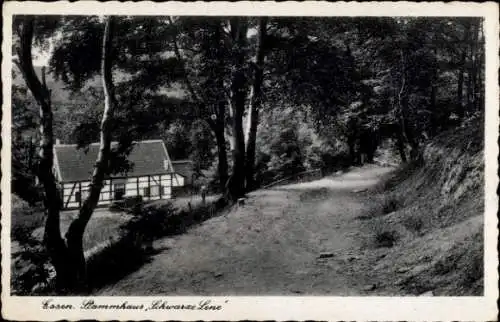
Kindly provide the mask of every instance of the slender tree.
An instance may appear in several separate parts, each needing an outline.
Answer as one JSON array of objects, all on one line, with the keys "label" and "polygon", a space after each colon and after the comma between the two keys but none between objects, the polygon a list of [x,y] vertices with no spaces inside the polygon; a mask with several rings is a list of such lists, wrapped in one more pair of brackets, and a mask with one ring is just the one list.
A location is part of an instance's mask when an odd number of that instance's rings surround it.
[{"label": "slender tree", "polygon": [[[222,28],[222,21],[218,19],[208,19],[203,27],[192,25],[190,19],[179,18],[175,20],[170,16],[167,21],[173,30],[171,37],[173,51],[181,65],[183,71],[181,79],[191,99],[196,105],[196,115],[208,124],[215,138],[217,150],[219,189],[224,192],[229,175],[226,140],[225,134],[227,101],[225,85],[226,73],[226,59],[224,51],[224,40]],[[204,81],[191,76],[195,69]],[[199,51],[193,51],[191,47],[200,47]],[[202,29],[202,35],[197,34]],[[179,39],[184,39],[183,43]]]},{"label": "slender tree", "polygon": [[38,170],[38,176],[44,188],[44,201],[47,217],[45,228],[44,240],[52,263],[56,271],[57,287],[62,291],[80,292],[85,290],[86,283],[85,260],[83,249],[83,236],[87,224],[97,204],[105,176],[109,173],[111,134],[111,124],[116,104],[111,70],[112,66],[112,49],[114,18],[109,16],[106,21],[102,49],[101,62],[102,78],[105,91],[105,107],[101,123],[100,133],[101,139],[99,152],[91,181],[89,196],[85,200],[77,218],[71,223],[66,236],[66,241],[62,238],[60,228],[60,216],[61,200],[53,170],[53,149],[54,143],[52,106],[50,96],[50,91],[47,87],[45,77],[45,70],[42,68],[42,81],[39,80],[34,70],[31,52],[34,32],[35,18],[30,16],[24,18],[18,25],[19,44],[17,48],[18,64],[27,85],[40,107],[40,130],[41,134],[40,159]]},{"label": "slender tree", "polygon": [[109,164],[111,157],[111,142],[112,136],[111,125],[116,108],[116,101],[112,74],[113,56],[112,52],[113,50],[114,17],[111,16],[106,19],[103,42],[101,61],[101,70],[105,101],[103,114],[100,129],[100,145],[91,180],[89,195],[84,201],[79,211],[78,217],[71,223],[66,236],[70,258],[68,259],[75,265],[77,276],[77,282],[86,282],[85,261],[82,242],[85,229],[99,200],[100,195],[106,175],[110,172]]},{"label": "slender tree", "polygon": [[246,18],[239,17],[230,19],[230,37],[232,52],[232,56],[230,92],[230,104],[232,119],[232,128],[234,144],[233,145],[233,170],[227,184],[227,198],[234,201],[244,195],[245,189],[245,143],[243,127],[243,117],[245,110],[247,98],[247,56],[247,37],[248,23]]},{"label": "slender tree", "polygon": [[461,54],[461,58],[460,60],[458,72],[457,93],[457,104],[458,108],[457,111],[460,118],[463,118],[465,114],[463,102],[464,77],[465,72],[466,60],[466,52],[464,49]]},{"label": "slender tree", "polygon": [[266,41],[267,25],[267,17],[260,17],[258,25],[258,34],[256,60],[254,66],[254,71],[251,100],[249,109],[248,122],[249,123],[248,130],[246,148],[246,189],[251,190],[255,188],[254,176],[257,131],[259,120],[259,111],[262,105],[263,97],[264,63],[266,53],[267,39]]},{"label": "slender tree", "polygon": [[34,70],[32,56],[32,46],[34,35],[35,18],[32,16],[25,16],[17,23],[17,33],[19,37],[19,42],[16,49],[18,58],[17,65],[22,74],[27,86],[38,104],[40,113],[40,158],[37,171],[37,175],[44,190],[44,202],[46,214],[46,219],[44,235],[44,240],[47,250],[57,274],[57,287],[60,289],[66,289],[72,278],[71,268],[67,264],[67,248],[65,243],[61,236],[60,227],[60,215],[61,201],[55,178],[53,171],[53,148],[54,144],[53,129],[53,115],[50,95],[50,91],[47,87],[45,80],[45,69],[42,73],[42,81],[39,80]]}]

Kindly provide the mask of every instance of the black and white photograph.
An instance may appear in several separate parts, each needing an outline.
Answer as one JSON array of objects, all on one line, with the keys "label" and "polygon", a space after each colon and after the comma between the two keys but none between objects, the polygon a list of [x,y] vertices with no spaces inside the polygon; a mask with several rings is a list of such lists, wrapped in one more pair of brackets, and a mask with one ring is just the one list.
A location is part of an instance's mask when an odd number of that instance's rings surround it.
[{"label": "black and white photograph", "polygon": [[[194,3],[181,5],[157,4],[148,9],[139,3],[41,4],[41,13],[14,1],[4,15],[2,137],[2,315],[14,319],[57,320],[62,318],[227,320],[242,319],[245,312],[244,318],[293,319],[379,319],[383,303],[388,321],[412,315],[391,315],[391,311],[419,305],[414,316],[496,319],[498,172],[498,4],[450,3],[449,10],[433,11],[432,4],[406,3],[398,12],[396,3],[380,3],[380,16],[367,9],[377,7],[377,3],[343,5],[315,4],[301,8],[302,4],[267,3],[245,10],[244,4],[202,4],[198,13]],[[373,315],[355,308],[356,302],[373,304]],[[426,8],[419,14],[411,13],[410,6]],[[316,308],[323,315],[307,314]]]}]

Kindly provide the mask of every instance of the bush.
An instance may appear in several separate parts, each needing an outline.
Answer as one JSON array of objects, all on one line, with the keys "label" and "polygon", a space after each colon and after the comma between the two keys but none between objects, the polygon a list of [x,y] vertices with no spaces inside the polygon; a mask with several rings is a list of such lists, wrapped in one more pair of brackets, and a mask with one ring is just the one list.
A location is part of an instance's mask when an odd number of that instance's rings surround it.
[{"label": "bush", "polygon": [[171,204],[167,203],[159,207],[147,206],[149,207],[141,206],[133,208],[130,212],[134,217],[122,227],[129,233],[138,234],[144,236],[147,238],[157,238],[163,236],[165,232],[172,229],[172,217],[175,217],[175,210]]},{"label": "bush", "polygon": [[383,189],[385,190],[389,190],[394,188],[398,185],[406,180],[416,173],[422,166],[422,164],[418,162],[409,162],[400,167],[389,180],[385,181]]},{"label": "bush", "polygon": [[118,280],[142,266],[148,259],[148,254],[144,251],[142,243],[134,234],[130,234],[115,242],[108,245],[98,252],[90,256],[87,260],[87,272],[89,287],[90,290]]},{"label": "bush", "polygon": [[91,255],[87,260],[87,270],[90,289],[100,287],[107,283],[115,281],[137,269],[148,261],[152,245],[153,240],[174,232],[178,232],[182,225],[179,215],[175,214],[175,210],[170,203],[165,204],[159,207],[147,206],[139,203],[127,210],[133,217],[132,219],[121,226],[121,237],[118,241],[112,242],[98,252]]},{"label": "bush", "polygon": [[331,173],[339,170],[343,170],[351,166],[351,158],[348,153],[343,152],[337,153],[333,153],[323,152],[321,156],[322,163],[321,168],[324,173]]},{"label": "bush", "polygon": [[142,196],[138,195],[140,196],[135,196],[127,197],[122,200],[118,200],[113,202],[109,207],[110,212],[111,211],[134,211],[137,209],[139,209],[143,202]]},{"label": "bush", "polygon": [[211,205],[199,206],[189,210],[179,212],[169,203],[161,205],[140,205],[128,211],[134,217],[129,221],[120,227],[123,231],[121,239],[115,242],[111,242],[100,251],[89,257],[87,261],[87,267],[90,289],[101,287],[105,284],[115,281],[135,270],[148,261],[153,250],[152,245],[153,240],[166,236],[182,233],[190,226],[211,217],[226,205],[222,198]]},{"label": "bush", "polygon": [[384,195],[380,196],[376,196],[373,200],[373,205],[363,214],[357,217],[358,219],[363,220],[368,220],[374,218],[383,217],[381,216],[387,215],[399,209],[401,209],[402,203],[398,197],[394,195]]},{"label": "bush", "polygon": [[170,235],[178,234],[184,232],[189,226],[205,220],[212,217],[221,209],[226,205],[225,201],[221,198],[212,204],[201,205],[179,212],[169,203],[163,205],[159,207],[155,206],[142,206],[136,208],[130,212],[134,217],[122,227],[127,231],[127,235],[131,234],[136,235],[143,240],[150,240]]},{"label": "bush", "polygon": [[18,243],[19,247],[13,251],[12,258],[11,281],[12,293],[18,295],[34,295],[47,293],[50,289],[54,275],[54,271],[49,262],[49,258],[43,246],[42,242],[32,236],[35,229],[43,227],[45,217],[43,212],[30,206],[29,203],[13,194],[11,199],[12,207],[12,211],[11,232],[12,240]]},{"label": "bush", "polygon": [[399,199],[394,195],[388,195],[390,196],[385,196],[382,202],[382,210],[383,214],[387,214],[391,213],[395,211],[401,207],[401,203]]},{"label": "bush", "polygon": [[389,247],[387,248],[393,247],[398,239],[398,235],[396,231],[382,231],[384,232],[380,232],[375,235],[375,244],[377,248],[384,247]]},{"label": "bush", "polygon": [[25,243],[30,241],[32,232],[36,229],[43,226],[45,217],[43,211],[36,209],[31,206],[25,201],[15,195],[12,195],[11,202],[12,207],[11,214],[11,227],[12,239],[19,241],[21,243]]},{"label": "bush", "polygon": [[409,216],[411,217],[408,217],[403,220],[403,224],[406,229],[414,233],[421,234],[424,225],[422,219],[418,217],[413,216]]},{"label": "bush", "polygon": [[35,186],[34,181],[34,177],[25,173],[22,171],[17,170],[17,166],[13,164],[11,183],[12,192],[16,194],[24,200],[26,200],[30,205],[34,205],[43,201],[43,189],[39,186]]},{"label": "bush", "polygon": [[12,260],[13,266],[11,272],[11,277],[12,293],[18,295],[39,295],[46,294],[52,290],[54,286],[55,271],[50,263],[49,258],[42,243],[32,238],[24,244],[21,244],[21,249]]}]

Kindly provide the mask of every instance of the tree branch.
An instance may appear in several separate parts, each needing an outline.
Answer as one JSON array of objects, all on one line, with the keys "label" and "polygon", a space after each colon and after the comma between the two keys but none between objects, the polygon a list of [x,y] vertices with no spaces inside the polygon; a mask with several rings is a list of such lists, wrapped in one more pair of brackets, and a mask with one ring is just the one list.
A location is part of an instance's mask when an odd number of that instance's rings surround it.
[{"label": "tree branch", "polygon": [[22,28],[17,27],[20,39],[20,46],[16,48],[19,59],[17,65],[20,69],[24,79],[28,87],[32,93],[35,99],[43,110],[45,113],[49,108],[47,98],[47,88],[39,80],[34,69],[32,58],[32,43],[34,31],[34,18],[30,17],[25,19]]},{"label": "tree branch", "polygon": [[[178,46],[177,41],[178,28],[176,28],[177,32],[174,36],[172,42],[174,48],[174,52],[177,58],[183,65],[183,71],[184,71],[183,75],[184,81],[190,94],[195,101],[200,104],[204,102],[200,99],[196,93],[188,76],[186,71],[184,59],[183,59]],[[173,22],[171,17],[169,15],[168,19],[169,23],[171,26],[175,26]]]},{"label": "tree branch", "polygon": [[400,53],[401,57],[401,72],[402,82],[399,94],[398,95],[398,96],[401,101],[401,96],[402,96],[405,89],[406,78],[405,71],[405,63],[403,51],[401,49]]},{"label": "tree branch", "polygon": [[79,213],[78,220],[72,223],[68,232],[68,244],[70,244],[70,237],[71,233],[82,234],[98,202],[104,179],[109,171],[109,165],[112,135],[111,130],[111,124],[116,107],[115,90],[112,75],[112,66],[113,62],[112,47],[115,23],[113,16],[107,18],[104,32],[101,62],[102,78],[105,100],[103,115],[101,120],[100,137],[100,146],[97,158],[95,163],[90,185],[90,191],[89,195],[84,201]]}]

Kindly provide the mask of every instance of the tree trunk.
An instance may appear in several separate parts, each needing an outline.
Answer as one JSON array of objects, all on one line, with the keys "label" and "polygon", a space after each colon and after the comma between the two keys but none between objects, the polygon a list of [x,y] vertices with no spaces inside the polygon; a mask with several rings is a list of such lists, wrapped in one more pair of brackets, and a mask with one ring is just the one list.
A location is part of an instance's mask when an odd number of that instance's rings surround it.
[{"label": "tree trunk", "polygon": [[465,70],[466,56],[466,52],[464,48],[461,58],[458,77],[457,98],[457,104],[458,108],[457,113],[460,119],[464,118],[465,112],[465,111],[463,103],[463,98],[464,78]]},{"label": "tree trunk", "polygon": [[252,97],[250,105],[249,117],[249,121],[246,152],[246,190],[249,191],[255,188],[254,175],[254,169],[256,149],[257,130],[259,121],[259,110],[262,104],[262,93],[263,73],[265,54],[266,33],[267,23],[267,18],[263,17],[259,21],[259,28],[256,63],[255,65],[254,78],[252,90]]},{"label": "tree trunk", "polygon": [[71,286],[71,272],[66,263],[67,255],[67,248],[61,236],[60,227],[60,215],[61,201],[53,171],[53,148],[54,142],[52,121],[53,117],[50,96],[50,92],[45,83],[45,69],[42,69],[42,83],[38,78],[33,67],[32,56],[32,42],[34,30],[34,18],[28,16],[24,21],[19,31],[20,43],[17,52],[19,60],[18,66],[29,89],[33,95],[39,106],[41,119],[40,124],[41,143],[40,144],[40,160],[38,165],[37,174],[44,191],[44,204],[47,217],[44,232],[44,243],[51,261],[56,271],[56,286],[59,291],[63,292],[68,290]]},{"label": "tree trunk", "polygon": [[484,90],[482,72],[483,68],[482,57],[480,56],[477,61],[476,72],[477,72],[476,79],[476,93],[477,97],[476,102],[475,111],[478,111],[482,109],[484,105],[483,101],[484,99]]},{"label": "tree trunk", "polygon": [[228,178],[228,164],[226,146],[226,142],[224,132],[224,125],[220,126],[214,124],[214,126],[212,126],[212,130],[215,136],[216,140],[218,160],[218,166],[219,186],[222,192],[224,192]]},{"label": "tree trunk", "polygon": [[231,31],[233,43],[233,51],[234,59],[232,76],[231,81],[231,106],[233,110],[233,120],[232,124],[234,139],[233,162],[233,172],[227,184],[227,191],[226,195],[231,201],[235,201],[244,195],[245,190],[245,142],[243,128],[243,116],[245,109],[246,95],[247,90],[246,86],[247,80],[245,74],[244,65],[246,56],[245,54],[247,27],[246,21],[241,21],[245,18],[233,18],[231,21]]},{"label": "tree trunk", "polygon": [[477,34],[478,26],[474,22],[471,26],[472,37],[471,38],[471,58],[470,56],[471,61],[469,73],[470,77],[470,82],[469,88],[471,92],[470,96],[471,98],[468,109],[470,113],[473,113],[477,104],[477,95],[476,91],[477,87],[477,60],[476,62],[477,54],[477,48],[478,32]]},{"label": "tree trunk", "polygon": [[396,141],[398,152],[399,150],[400,157],[402,162],[405,163],[407,162],[407,158],[406,156],[404,139],[401,134],[402,132],[403,131],[399,130]]},{"label": "tree trunk", "polygon": [[483,63],[483,51],[484,49],[482,32],[483,26],[482,21],[479,21],[477,26],[476,35],[476,43],[475,66],[475,89],[476,97],[475,112],[481,109],[483,105],[483,81],[482,77]]},{"label": "tree trunk", "polygon": [[348,149],[349,147],[350,164],[352,165],[356,165],[358,160],[356,152],[356,136],[354,135],[350,135],[347,139]]},{"label": "tree trunk", "polygon": [[251,103],[249,114],[249,123],[247,139],[246,154],[246,166],[245,170],[246,184],[246,191],[250,191],[255,188],[254,171],[255,163],[256,147],[257,129],[259,120],[259,114],[258,107]]},{"label": "tree trunk", "polygon": [[[407,95],[403,95],[400,99],[400,123],[401,131],[400,138],[403,143],[403,150],[406,143],[410,145],[410,161],[416,161],[420,156],[420,150],[417,138],[416,138],[412,129],[407,123],[407,117],[405,112],[407,109],[408,103],[408,99]],[[402,160],[407,158],[402,156]]]},{"label": "tree trunk", "polygon": [[406,125],[405,124],[405,128],[406,132],[405,132],[407,140],[410,146],[410,157],[411,161],[415,161],[419,160],[421,156],[420,153],[420,148],[419,143],[414,131],[410,126]]},{"label": "tree trunk", "polygon": [[434,136],[435,132],[436,134],[438,124],[437,119],[437,114],[436,116],[437,111],[436,100],[436,94],[437,90],[435,85],[433,84],[431,85],[430,102],[431,113],[430,116],[430,121],[429,132],[430,136]]},{"label": "tree trunk", "polygon": [[218,22],[213,26],[214,30],[214,40],[216,48],[214,52],[216,57],[212,58],[217,62],[215,78],[217,76],[216,84],[217,88],[216,99],[217,97],[216,110],[215,133],[218,157],[218,165],[219,183],[221,192],[224,192],[228,179],[228,165],[225,134],[226,114],[227,103],[224,84],[225,64],[224,56],[221,52],[221,46],[223,46],[221,34],[221,24]]},{"label": "tree trunk", "polygon": [[466,54],[466,59],[464,63],[464,70],[468,64],[467,70],[466,89],[466,104],[464,110],[464,114],[468,114],[472,110],[474,93],[473,92],[473,62],[474,50],[473,37],[474,39],[473,30],[473,23],[468,23],[464,26],[465,30],[464,38],[465,46],[464,51]]},{"label": "tree trunk", "polygon": [[399,132],[397,136],[397,140],[398,148],[401,158],[402,162],[407,162],[407,159],[405,151],[405,147],[408,142],[407,134],[406,123],[403,111],[404,107],[403,99],[402,99],[400,94],[398,106],[399,104],[398,113],[398,128]]},{"label": "tree trunk", "polygon": [[[224,85],[225,67],[226,62],[224,56],[221,52],[221,47],[223,43],[221,35],[222,33],[220,22],[216,21],[211,26],[212,35],[211,42],[211,48],[214,50],[209,50],[208,55],[209,60],[217,62],[213,67],[211,77],[216,78],[216,85],[215,96],[213,100],[205,100],[206,95],[200,96],[196,92],[186,72],[185,71],[183,76],[184,82],[193,100],[197,103],[199,110],[198,112],[200,117],[204,117],[215,137],[216,141],[218,156],[218,170],[220,190],[225,193],[226,185],[228,178],[228,161],[227,157],[225,133],[226,119],[226,106],[227,108],[225,89]],[[183,59],[175,36],[173,42],[174,52],[179,61],[183,61]],[[206,111],[211,107],[215,107],[211,113]],[[170,25],[174,25],[174,22],[169,18]],[[215,115],[215,119],[211,118]]]},{"label": "tree trunk", "polygon": [[230,200],[234,201],[243,196],[245,191],[244,192],[245,184],[245,147],[243,129],[243,113],[244,107],[242,108],[236,108],[239,110],[235,112],[235,117],[233,121],[234,140],[233,161],[233,169],[232,174],[226,185],[228,196]]},{"label": "tree trunk", "polygon": [[405,152],[405,146],[408,142],[411,148],[410,157],[416,157],[419,156],[418,145],[409,128],[408,129],[407,120],[408,98],[408,94],[406,76],[406,58],[402,49],[400,53],[401,57],[401,82],[400,89],[398,95],[398,104],[397,114],[399,125],[398,146],[401,156],[402,161],[406,162],[407,160]]},{"label": "tree trunk", "polygon": [[[430,119],[430,124],[429,133],[431,137],[434,136],[437,131],[438,125],[438,118],[437,111],[438,113],[437,104],[437,87],[439,71],[438,69],[439,63],[436,61],[433,69],[431,82],[430,105],[431,110]],[[434,56],[437,61],[438,55],[437,48],[434,48]]]},{"label": "tree trunk", "polygon": [[114,24],[114,19],[112,16],[107,19],[105,28],[101,61],[102,76],[105,99],[105,105],[102,118],[100,132],[100,147],[90,185],[90,191],[88,196],[83,203],[78,216],[71,224],[66,235],[67,242],[69,253],[68,261],[76,266],[77,287],[84,286],[86,281],[86,272],[85,261],[82,242],[85,229],[87,224],[91,217],[94,210],[97,205],[105,177],[109,171],[109,162],[111,151],[111,123],[116,103],[114,95],[114,89],[112,77],[112,44]]},{"label": "tree trunk", "polygon": [[472,111],[473,103],[473,99],[474,95],[473,90],[473,85],[472,72],[470,67],[467,74],[467,100],[466,111],[465,111],[467,115]]}]

